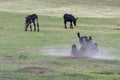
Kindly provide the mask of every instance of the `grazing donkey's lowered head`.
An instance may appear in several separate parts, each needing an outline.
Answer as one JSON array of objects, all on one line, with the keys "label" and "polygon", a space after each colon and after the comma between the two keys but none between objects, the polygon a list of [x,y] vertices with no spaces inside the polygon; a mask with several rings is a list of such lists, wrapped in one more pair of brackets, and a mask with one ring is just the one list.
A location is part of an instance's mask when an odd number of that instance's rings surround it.
[{"label": "grazing donkey's lowered head", "polygon": [[32,22],[34,26],[34,31],[36,31],[36,25],[37,27],[38,32],[39,30],[38,17],[36,14],[31,14],[33,15],[29,15],[25,17],[25,31],[27,31],[27,29],[30,25],[30,29],[32,32]]}]

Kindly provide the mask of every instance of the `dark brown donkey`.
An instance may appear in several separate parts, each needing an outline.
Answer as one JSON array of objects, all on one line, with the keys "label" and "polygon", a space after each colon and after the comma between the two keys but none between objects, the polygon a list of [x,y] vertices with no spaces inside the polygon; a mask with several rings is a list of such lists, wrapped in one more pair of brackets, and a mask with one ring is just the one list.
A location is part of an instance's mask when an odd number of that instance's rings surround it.
[{"label": "dark brown donkey", "polygon": [[31,14],[33,15],[29,15],[25,17],[26,21],[25,19],[25,30],[26,32],[28,28],[30,25],[30,29],[32,32],[32,23],[34,26],[34,31],[36,31],[36,27],[37,25],[37,29],[39,33],[39,27],[38,20],[38,16],[35,14]]}]

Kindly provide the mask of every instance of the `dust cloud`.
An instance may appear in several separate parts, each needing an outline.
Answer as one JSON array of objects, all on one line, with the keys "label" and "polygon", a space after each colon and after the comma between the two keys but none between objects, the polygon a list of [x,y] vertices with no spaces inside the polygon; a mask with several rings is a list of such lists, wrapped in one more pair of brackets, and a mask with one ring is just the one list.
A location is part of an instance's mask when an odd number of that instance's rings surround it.
[{"label": "dust cloud", "polygon": [[102,59],[109,59],[116,60],[120,60],[120,57],[114,54],[111,53],[115,51],[112,49],[104,48],[100,48],[100,51],[98,55],[94,56],[93,57],[93,58]]},{"label": "dust cloud", "polygon": [[71,51],[66,49],[58,49],[54,47],[47,47],[43,49],[42,52],[44,55],[54,56],[61,57],[65,57],[63,56],[67,57],[65,56],[71,56]]},{"label": "dust cloud", "polygon": [[[71,49],[68,49],[70,50],[63,48],[65,49],[61,49],[53,47],[47,47],[42,50],[43,55],[53,56],[60,57],[73,57],[71,54]],[[120,57],[112,54],[110,53],[114,50],[100,48],[100,52],[96,55],[89,56],[90,58],[101,59],[109,59],[116,60],[120,60]]]}]

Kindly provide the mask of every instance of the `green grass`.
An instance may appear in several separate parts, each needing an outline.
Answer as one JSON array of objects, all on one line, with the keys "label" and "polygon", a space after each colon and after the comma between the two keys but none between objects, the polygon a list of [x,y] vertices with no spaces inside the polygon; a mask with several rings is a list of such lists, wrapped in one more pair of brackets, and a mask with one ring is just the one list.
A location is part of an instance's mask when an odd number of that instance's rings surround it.
[{"label": "green grass", "polygon": [[[119,80],[120,78],[120,71],[119,67],[120,65],[120,61],[116,61],[120,59],[120,49],[119,51],[120,45],[120,35],[119,37],[120,32],[119,28],[120,24],[119,6],[120,1],[118,0],[82,0],[69,0],[69,2],[66,0],[59,0],[61,1],[53,0],[34,0],[34,2],[31,0],[23,0],[19,1],[15,0],[10,1],[8,0],[0,0],[0,80]],[[91,35],[93,38],[94,42],[97,42],[103,55],[107,53],[108,55],[115,56],[117,60],[99,60],[83,58],[81,59],[77,59],[69,57],[60,57],[44,55],[44,54],[49,53],[59,54],[62,53],[67,54],[66,51],[70,53],[72,44],[77,44],[78,47],[80,47],[76,33],[78,32],[82,33],[80,34],[83,35]],[[29,31],[27,32],[24,31],[24,24],[25,16],[29,14],[30,13],[37,13],[39,17],[40,31],[40,32]],[[63,20],[62,15],[67,12],[75,14],[79,18],[77,23],[77,27],[76,27],[72,30],[68,28],[69,29],[64,29]],[[53,72],[42,73],[30,72],[29,71],[23,72],[22,70],[25,68],[30,68],[28,67],[46,68],[49,70],[53,70]],[[106,13],[106,9],[103,8],[109,8],[108,12],[108,16]],[[39,7],[36,11],[35,7]],[[60,8],[63,7],[62,9]],[[101,13],[96,13],[99,12]]]}]

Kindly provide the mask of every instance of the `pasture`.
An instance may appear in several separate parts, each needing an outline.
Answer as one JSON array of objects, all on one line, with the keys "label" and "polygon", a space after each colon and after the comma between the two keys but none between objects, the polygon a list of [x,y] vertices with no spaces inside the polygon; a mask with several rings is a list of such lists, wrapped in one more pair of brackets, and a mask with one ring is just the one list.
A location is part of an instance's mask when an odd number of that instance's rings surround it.
[{"label": "pasture", "polygon": [[[15,0],[10,1],[8,0],[0,0],[0,80],[119,80],[120,78],[120,21],[120,0],[68,0],[54,0],[19,0],[21,1]],[[100,54],[101,54],[100,58],[94,59],[96,58],[76,58],[70,57],[71,48],[73,44],[77,44],[77,47],[81,47],[80,46],[76,33],[79,32],[83,35],[89,35],[93,37],[93,41],[98,43],[100,50]],[[28,30],[26,33],[24,30],[25,16],[32,13],[38,14],[39,20],[40,32],[36,32]],[[78,18],[77,26],[72,29],[69,28],[69,24],[67,23],[68,29],[64,29],[63,18],[63,13],[71,13]]]}]

